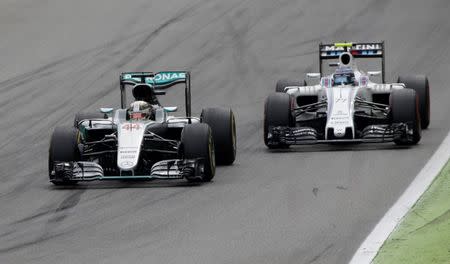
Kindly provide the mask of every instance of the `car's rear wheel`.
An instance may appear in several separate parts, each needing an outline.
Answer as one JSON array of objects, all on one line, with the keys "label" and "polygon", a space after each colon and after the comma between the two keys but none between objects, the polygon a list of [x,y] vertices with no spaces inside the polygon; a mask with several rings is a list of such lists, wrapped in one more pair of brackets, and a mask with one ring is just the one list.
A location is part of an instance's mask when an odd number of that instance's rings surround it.
[{"label": "car's rear wheel", "polygon": [[421,137],[421,127],[419,110],[418,97],[414,90],[405,88],[406,89],[393,90],[390,95],[390,113],[392,124],[401,124],[399,123],[407,124],[409,129],[412,131],[412,135],[405,135],[401,137],[396,137],[394,140],[395,143],[399,145],[412,145],[416,144],[420,141]]},{"label": "car's rear wheel", "polygon": [[276,92],[284,92],[284,88],[290,86],[305,86],[307,85],[305,80],[302,81],[298,80],[294,80],[282,79],[278,81],[277,80],[276,87]]},{"label": "car's rear wheel", "polygon": [[79,127],[79,122],[86,119],[104,119],[105,115],[101,113],[97,112],[80,112],[76,114],[74,120],[74,127],[77,128]]},{"label": "car's rear wheel", "polygon": [[181,138],[181,142],[182,154],[184,159],[203,159],[203,172],[200,178],[196,177],[188,177],[187,180],[190,181],[196,181],[207,182],[212,180],[215,174],[215,165],[214,142],[210,128],[207,124],[201,123],[196,124],[189,124],[184,127],[182,131]]},{"label": "car's rear wheel", "polygon": [[80,160],[80,153],[78,148],[78,144],[79,136],[78,130],[72,127],[56,127],[53,132],[50,142],[49,155],[48,159],[49,173],[49,177],[51,182],[56,185],[69,185],[77,183],[63,178],[55,178],[56,176],[51,174],[54,168],[55,162],[71,162]]},{"label": "car's rear wheel", "polygon": [[227,108],[207,108],[202,110],[201,117],[202,122],[208,124],[211,129],[215,147],[215,153],[216,163],[219,165],[231,165],[234,161],[236,157],[236,128],[234,115],[231,109]]},{"label": "car's rear wheel", "polygon": [[269,135],[269,128],[279,126],[288,127],[293,124],[293,120],[291,108],[292,102],[290,95],[285,93],[273,93],[268,96],[265,102],[264,117],[264,142],[267,147],[272,148],[284,148],[289,146],[280,144],[276,145],[270,144],[268,139]]},{"label": "car's rear wheel", "polygon": [[419,100],[419,109],[422,129],[428,128],[430,121],[430,93],[429,82],[427,76],[423,75],[417,75],[413,76],[398,76],[398,83],[404,83],[406,87],[415,90],[418,96]]}]

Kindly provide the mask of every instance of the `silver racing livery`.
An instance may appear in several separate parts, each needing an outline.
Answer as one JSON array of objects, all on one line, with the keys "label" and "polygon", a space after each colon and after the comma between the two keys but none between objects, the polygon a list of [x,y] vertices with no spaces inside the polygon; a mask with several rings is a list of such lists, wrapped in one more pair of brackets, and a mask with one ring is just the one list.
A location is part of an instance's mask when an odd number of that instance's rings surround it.
[{"label": "silver racing livery", "polygon": [[[117,109],[109,108],[101,108],[99,112],[89,113],[77,113],[72,127],[56,127],[51,138],[49,152],[49,180],[56,185],[67,185],[82,181],[103,180],[160,179],[179,179],[184,178],[190,181],[209,181],[214,177],[216,163],[220,165],[229,165],[234,162],[236,154],[236,132],[234,116],[230,108],[209,108],[203,109],[200,117],[193,117],[191,113],[191,98],[190,73],[182,71],[168,71],[159,73],[143,72],[131,72],[120,74],[121,107]],[[157,96],[166,94],[166,89],[180,83],[185,83],[185,105],[186,115],[179,117],[171,115],[177,111],[177,107],[165,107],[160,104]],[[126,101],[131,97],[131,102]]]}]

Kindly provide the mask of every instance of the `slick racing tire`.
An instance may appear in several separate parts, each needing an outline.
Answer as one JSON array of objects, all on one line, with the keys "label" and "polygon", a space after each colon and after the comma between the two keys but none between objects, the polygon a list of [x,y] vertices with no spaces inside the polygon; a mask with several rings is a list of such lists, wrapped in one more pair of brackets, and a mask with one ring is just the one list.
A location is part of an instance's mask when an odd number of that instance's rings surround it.
[{"label": "slick racing tire", "polygon": [[227,108],[207,108],[202,110],[201,117],[201,122],[209,125],[211,129],[215,147],[215,157],[217,165],[231,165],[235,161],[236,155],[236,128],[234,115],[231,109]]},{"label": "slick racing tire", "polygon": [[104,119],[105,117],[106,116],[102,113],[96,112],[80,112],[76,114],[74,120],[74,127],[77,128],[79,127],[79,123],[81,120],[90,119]]},{"label": "slick racing tire", "polygon": [[421,137],[421,129],[419,107],[418,101],[418,97],[415,91],[411,89],[405,88],[406,89],[393,90],[390,95],[390,113],[392,124],[404,123],[408,124],[408,127],[412,129],[412,135],[407,137],[394,138],[394,142],[399,145],[415,145],[420,141]]},{"label": "slick racing tire", "polygon": [[276,92],[284,92],[284,88],[290,86],[307,86],[306,81],[292,80],[282,79],[278,81],[277,80],[276,87]]},{"label": "slick racing tire", "polygon": [[201,123],[195,124],[189,124],[184,127],[182,131],[181,138],[182,155],[184,159],[190,159],[203,158],[204,162],[203,175],[199,178],[187,178],[188,181],[194,181],[207,182],[212,180],[215,174],[215,170],[216,164],[215,165],[214,142],[211,130],[207,124]]},{"label": "slick racing tire", "polygon": [[80,155],[78,147],[78,139],[79,135],[78,130],[72,127],[56,127],[53,132],[50,142],[49,155],[48,159],[49,173],[50,180],[53,184],[58,185],[71,185],[77,183],[74,181],[68,181],[64,179],[58,179],[51,175],[55,162],[65,162],[80,161]]},{"label": "slick racing tire", "polygon": [[287,127],[293,125],[293,119],[291,111],[291,107],[292,101],[290,95],[285,93],[273,93],[268,96],[265,102],[264,115],[264,142],[267,147],[272,148],[282,148],[289,147],[286,145],[269,145],[268,143],[269,127],[280,126],[285,126]]},{"label": "slick racing tire", "polygon": [[427,76],[423,75],[417,75],[413,76],[399,76],[397,83],[404,83],[406,87],[415,90],[419,98],[419,109],[422,129],[428,128],[430,121],[430,93],[429,82]]}]

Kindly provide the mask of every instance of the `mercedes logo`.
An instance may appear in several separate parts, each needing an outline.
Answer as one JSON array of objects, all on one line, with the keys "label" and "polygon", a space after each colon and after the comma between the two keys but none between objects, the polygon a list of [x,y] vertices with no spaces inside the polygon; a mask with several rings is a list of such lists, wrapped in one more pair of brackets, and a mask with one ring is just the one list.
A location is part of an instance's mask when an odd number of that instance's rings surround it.
[{"label": "mercedes logo", "polygon": [[123,167],[131,167],[133,164],[133,162],[129,161],[124,161],[119,164]]}]

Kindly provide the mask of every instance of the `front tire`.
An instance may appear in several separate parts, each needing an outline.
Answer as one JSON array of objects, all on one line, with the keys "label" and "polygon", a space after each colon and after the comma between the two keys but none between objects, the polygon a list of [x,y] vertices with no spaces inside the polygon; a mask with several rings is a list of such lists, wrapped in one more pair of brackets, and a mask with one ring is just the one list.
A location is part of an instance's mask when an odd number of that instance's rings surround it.
[{"label": "front tire", "polygon": [[419,100],[419,109],[422,129],[428,128],[430,121],[430,93],[429,82],[427,76],[423,75],[417,75],[413,76],[399,76],[397,83],[404,83],[406,87],[415,90],[418,96]]},{"label": "front tire", "polygon": [[390,112],[392,124],[404,123],[407,124],[409,129],[412,129],[412,135],[404,137],[394,139],[394,142],[398,145],[415,145],[420,141],[421,137],[421,128],[418,97],[414,90],[405,88],[406,89],[393,90],[390,95]]},{"label": "front tire", "polygon": [[211,129],[215,147],[215,157],[217,165],[231,165],[235,161],[236,155],[236,128],[234,115],[231,109],[227,108],[207,108],[202,110],[201,117],[202,122],[208,124]]},{"label": "front tire", "polygon": [[77,183],[66,179],[62,179],[56,178],[52,173],[54,166],[55,162],[68,162],[79,161],[81,156],[79,151],[78,146],[79,135],[78,130],[72,127],[56,127],[51,137],[49,152],[48,162],[49,176],[51,182],[56,185],[69,185]]},{"label": "front tire", "polygon": [[214,143],[210,127],[206,124],[198,123],[196,124],[189,124],[184,127],[182,131],[181,138],[182,151],[184,159],[189,159],[204,158],[204,163],[203,174],[200,179],[196,178],[187,178],[188,181],[196,181],[207,182],[212,180],[215,174],[215,165]]},{"label": "front tire", "polygon": [[284,148],[289,146],[287,145],[269,145],[268,139],[269,133],[269,128],[277,126],[285,126],[287,127],[293,125],[293,119],[291,111],[291,107],[292,101],[290,95],[285,93],[274,93],[269,95],[265,102],[264,115],[264,142],[267,147],[271,148]]}]

